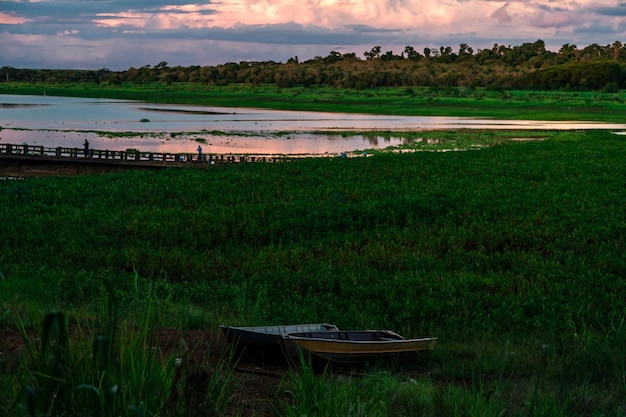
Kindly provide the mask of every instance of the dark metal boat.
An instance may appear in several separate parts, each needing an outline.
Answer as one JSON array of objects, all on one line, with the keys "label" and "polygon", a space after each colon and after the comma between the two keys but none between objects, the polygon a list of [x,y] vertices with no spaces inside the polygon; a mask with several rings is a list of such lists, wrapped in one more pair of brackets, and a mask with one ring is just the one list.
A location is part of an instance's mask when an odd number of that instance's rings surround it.
[{"label": "dark metal boat", "polygon": [[307,332],[311,332],[322,333],[328,331],[337,331],[339,330],[335,325],[327,323],[318,323],[314,324],[304,324],[250,327],[228,326],[224,324],[219,326],[229,342],[241,348],[249,348],[269,350],[272,349],[279,350],[281,346],[281,336],[286,333]]}]

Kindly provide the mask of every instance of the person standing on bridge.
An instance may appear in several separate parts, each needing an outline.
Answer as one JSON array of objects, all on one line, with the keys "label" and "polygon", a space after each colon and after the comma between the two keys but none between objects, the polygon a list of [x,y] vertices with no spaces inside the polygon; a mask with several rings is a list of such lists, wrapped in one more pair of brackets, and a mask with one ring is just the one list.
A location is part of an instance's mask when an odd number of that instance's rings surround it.
[{"label": "person standing on bridge", "polygon": [[197,149],[198,155],[198,162],[201,162],[202,160],[202,147],[200,146],[199,145]]},{"label": "person standing on bridge", "polygon": [[87,139],[85,139],[84,146],[84,155],[85,157],[89,157],[89,143]]}]

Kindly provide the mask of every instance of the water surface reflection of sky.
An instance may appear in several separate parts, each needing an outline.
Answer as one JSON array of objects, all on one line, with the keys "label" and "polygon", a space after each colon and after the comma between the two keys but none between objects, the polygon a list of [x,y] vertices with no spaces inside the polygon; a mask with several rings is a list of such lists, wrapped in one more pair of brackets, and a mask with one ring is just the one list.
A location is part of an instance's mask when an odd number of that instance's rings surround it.
[{"label": "water surface reflection of sky", "polygon": [[[585,122],[555,122],[498,120],[449,117],[399,116],[289,111],[201,106],[152,104],[143,102],[103,99],[37,96],[0,95],[0,141],[7,143],[25,143],[50,147],[82,147],[83,141],[88,140],[92,148],[115,150],[136,149],[158,152],[194,152],[199,144],[205,153],[306,154],[318,154],[369,149],[379,149],[404,144],[407,140],[392,134],[378,134],[374,132],[396,132],[442,129],[592,129],[626,129],[626,125]],[[129,132],[127,136],[114,137],[104,136],[100,132],[120,133]],[[367,135],[342,135],[338,132],[373,132]]]}]

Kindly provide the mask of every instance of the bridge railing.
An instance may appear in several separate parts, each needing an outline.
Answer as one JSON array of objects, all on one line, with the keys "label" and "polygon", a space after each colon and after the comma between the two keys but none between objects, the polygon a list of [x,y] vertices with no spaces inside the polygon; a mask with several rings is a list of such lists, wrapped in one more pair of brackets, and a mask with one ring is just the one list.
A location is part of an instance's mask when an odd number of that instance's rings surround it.
[{"label": "bridge railing", "polygon": [[136,150],[120,151],[75,148],[61,147],[48,147],[37,145],[0,144],[0,154],[10,155],[33,156],[60,158],[85,159],[107,161],[159,162],[177,164],[191,163],[214,164],[227,164],[249,162],[282,162],[292,159],[284,156],[268,155],[243,155],[203,154],[201,158],[198,154],[184,153],[173,153],[145,152]]},{"label": "bridge railing", "polygon": [[90,149],[87,150],[78,148],[58,147],[48,147],[36,145],[30,145],[0,144],[0,154],[9,154],[31,156],[35,156],[65,158],[88,158],[92,159],[141,161],[183,162],[192,162],[194,154],[181,154],[150,152],[145,152],[132,150],[126,151],[121,151]]}]

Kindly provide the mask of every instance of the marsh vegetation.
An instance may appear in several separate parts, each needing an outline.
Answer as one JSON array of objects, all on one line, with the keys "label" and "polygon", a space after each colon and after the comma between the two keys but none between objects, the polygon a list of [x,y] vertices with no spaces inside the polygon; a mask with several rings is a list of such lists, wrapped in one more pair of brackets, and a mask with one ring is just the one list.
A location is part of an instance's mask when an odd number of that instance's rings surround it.
[{"label": "marsh vegetation", "polygon": [[[512,141],[500,132],[430,132],[438,141],[490,144],[474,152],[426,152],[382,153],[371,158],[304,159],[290,163],[223,166],[208,170],[181,170],[0,181],[1,240],[0,269],[0,326],[37,334],[24,351],[0,356],[0,385],[5,393],[0,408],[7,416],[80,415],[235,415],[241,412],[234,403],[221,402],[238,382],[225,366],[202,378],[208,390],[197,393],[176,378],[175,357],[156,358],[143,343],[157,328],[216,330],[220,321],[252,325],[328,321],[345,329],[390,328],[408,337],[430,335],[440,339],[431,355],[383,368],[372,368],[359,377],[336,376],[330,371],[316,377],[306,369],[285,378],[270,397],[275,415],[442,416],[623,416],[626,391],[624,245],[626,210],[626,144],[621,136],[599,131],[540,132],[541,141]],[[66,324],[86,330],[88,342],[83,344],[67,336]],[[180,407],[167,408],[172,385],[180,387]],[[125,329],[133,328],[143,337],[128,337]]]}]

